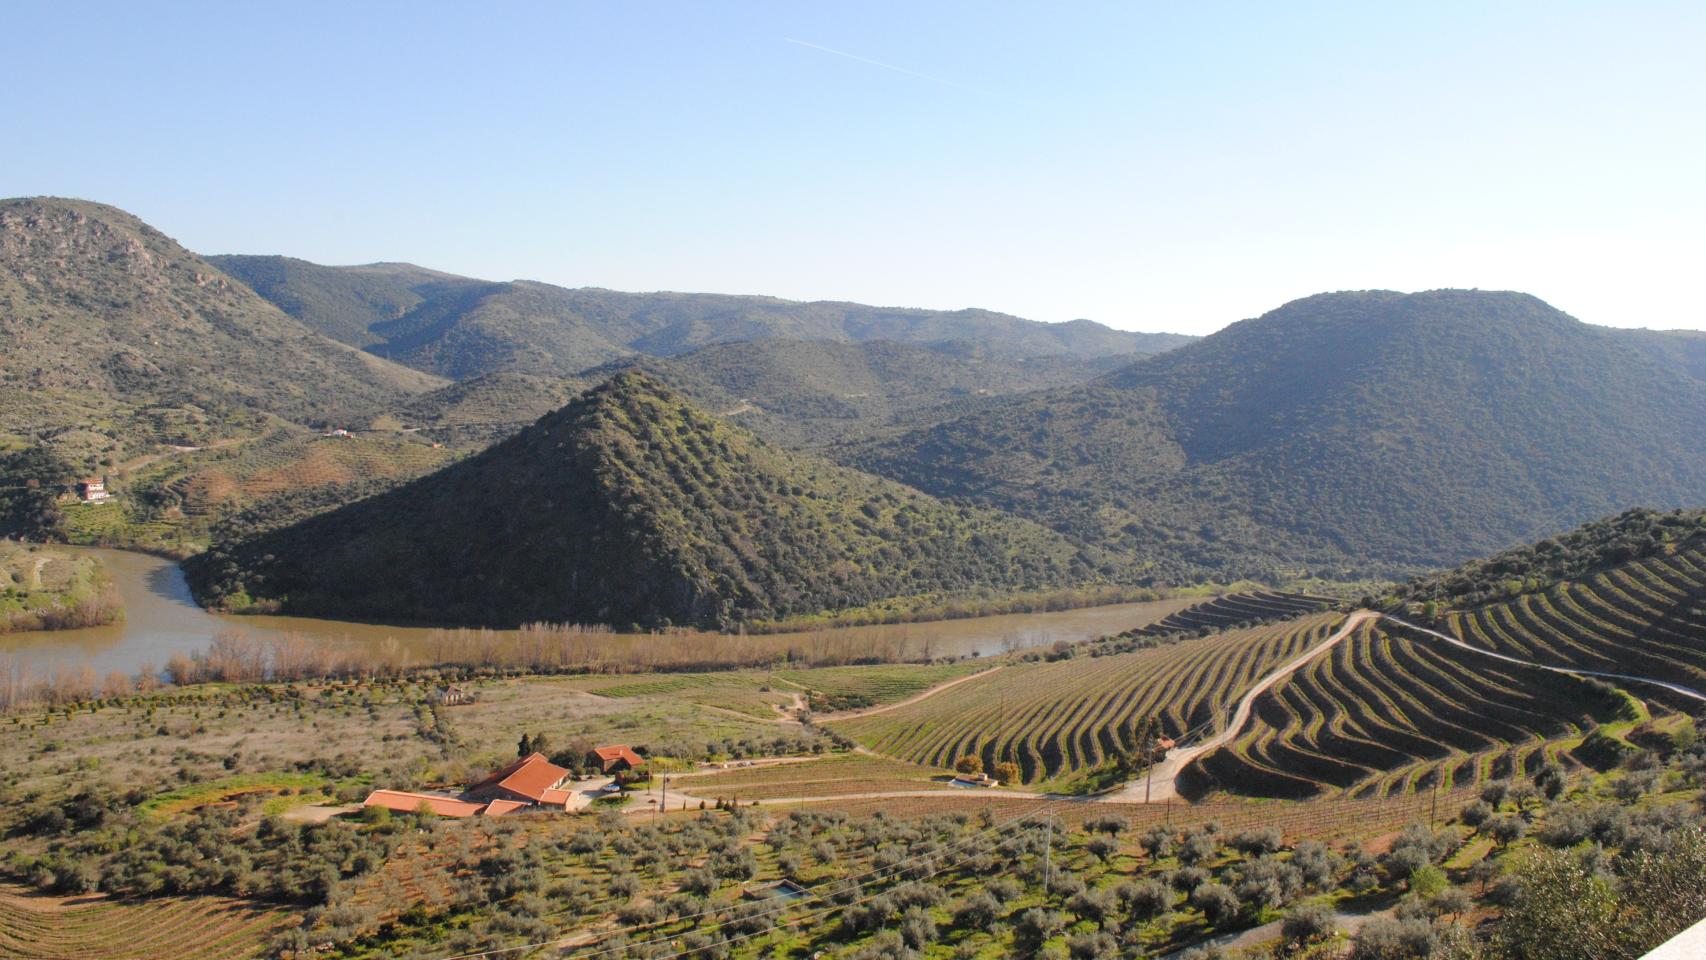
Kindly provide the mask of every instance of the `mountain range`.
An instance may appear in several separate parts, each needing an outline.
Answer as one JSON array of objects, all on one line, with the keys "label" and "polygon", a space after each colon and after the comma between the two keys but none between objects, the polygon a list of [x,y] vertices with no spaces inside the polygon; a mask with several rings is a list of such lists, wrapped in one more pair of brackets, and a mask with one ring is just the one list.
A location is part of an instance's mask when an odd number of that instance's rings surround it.
[{"label": "mountain range", "polygon": [[[721,625],[866,604],[888,597],[1103,583],[1142,584],[1404,577],[1525,542],[1631,507],[1678,508],[1706,502],[1706,335],[1589,326],[1524,293],[1473,290],[1333,292],[1304,298],[1201,339],[1126,333],[1084,321],[1049,325],[980,310],[940,312],[704,294],[643,294],[476,280],[400,263],[331,268],[282,257],[198,257],[125,212],[81,200],[0,201],[0,448],[53,453],[7,459],[6,475],[52,460],[52,479],[120,463],[120,510],[164,539],[197,550],[217,524],[223,538],[194,569],[203,596],[231,606],[476,622],[576,618]],[[349,424],[361,438],[336,449],[320,444],[323,427]],[[325,556],[330,580],[311,575],[307,558]],[[122,524],[98,535],[127,544]]]},{"label": "mountain range", "polygon": [[1084,319],[1052,325],[985,310],[936,311],[835,302],[796,302],[770,297],[666,292],[630,293],[594,288],[570,289],[532,281],[491,282],[449,275],[407,264],[384,263],[350,267],[325,266],[280,256],[215,256],[210,260],[298,319],[339,340],[424,371],[458,380],[501,371],[565,377],[630,355],[675,356],[712,344],[760,340],[926,343],[966,341],[1016,357],[1063,355],[1086,358],[1157,352],[1191,341],[1190,336],[1123,332]]}]

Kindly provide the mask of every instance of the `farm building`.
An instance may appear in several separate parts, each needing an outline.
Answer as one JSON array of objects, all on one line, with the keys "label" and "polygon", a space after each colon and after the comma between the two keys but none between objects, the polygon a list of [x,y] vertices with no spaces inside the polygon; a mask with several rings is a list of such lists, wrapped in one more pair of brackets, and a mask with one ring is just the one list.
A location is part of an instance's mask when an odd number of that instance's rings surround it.
[{"label": "farm building", "polygon": [[375,790],[364,800],[363,807],[381,807],[398,813],[417,813],[424,809],[441,816],[457,818],[473,816],[486,811],[487,804],[466,801],[439,795],[390,790]]},{"label": "farm building", "polygon": [[108,501],[112,495],[107,491],[105,477],[82,480],[76,486],[77,494],[80,500],[85,503],[98,503]]},{"label": "farm building", "polygon": [[597,767],[602,773],[611,774],[634,769],[644,764],[644,758],[625,745],[615,745],[594,748],[587,757],[587,765]]},{"label": "farm building", "polygon": [[455,685],[435,689],[428,697],[429,702],[440,705],[449,706],[470,704],[476,701],[477,695],[474,691]]},{"label": "farm building", "polygon": [[570,798],[571,792],[561,788],[570,775],[570,771],[550,763],[543,754],[535,752],[498,770],[469,788],[465,795],[469,800],[502,801],[514,801],[521,804],[564,807]]}]

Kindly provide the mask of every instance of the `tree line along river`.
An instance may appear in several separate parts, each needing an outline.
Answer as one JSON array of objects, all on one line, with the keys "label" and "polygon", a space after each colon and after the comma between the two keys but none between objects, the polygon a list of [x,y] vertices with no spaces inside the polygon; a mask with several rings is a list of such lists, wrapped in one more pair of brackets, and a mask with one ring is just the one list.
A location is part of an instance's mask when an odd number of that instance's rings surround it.
[{"label": "tree line along river", "polygon": [[[222,632],[241,631],[263,637],[269,634],[290,633],[350,644],[377,643],[391,638],[406,648],[423,649],[436,627],[403,626],[284,616],[225,615],[208,612],[195,603],[177,563],[151,555],[113,549],[86,547],[101,558],[126,608],[123,622],[101,627],[0,635],[0,652],[36,678],[87,665],[102,675],[112,671],[134,673],[148,665],[161,669],[173,655],[196,653]],[[893,634],[898,631],[929,639],[929,651],[938,657],[992,654],[1065,642],[1074,643],[1113,634],[1157,620],[1194,600],[1182,598],[1148,602],[1117,604],[1051,612],[1008,614],[910,624],[838,627],[832,632]]]}]

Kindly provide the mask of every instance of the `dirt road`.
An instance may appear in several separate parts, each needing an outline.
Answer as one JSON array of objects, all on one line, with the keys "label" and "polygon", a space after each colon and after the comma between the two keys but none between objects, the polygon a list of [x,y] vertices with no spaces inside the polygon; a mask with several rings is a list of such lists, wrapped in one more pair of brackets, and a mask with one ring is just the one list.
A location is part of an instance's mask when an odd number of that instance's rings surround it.
[{"label": "dirt road", "polygon": [[1002,666],[996,666],[976,673],[965,675],[927,689],[910,697],[887,704],[826,715],[821,718],[825,723],[860,718],[884,713],[917,703],[964,683],[985,677],[1000,670]]},{"label": "dirt road", "polygon": [[1514,657],[1472,645],[1455,636],[1415,624],[1390,615],[1384,615],[1384,619],[1448,643],[1462,649],[1513,664],[1552,672],[1653,685],[1706,703],[1706,693],[1667,681],[1646,677],[1547,665]]},{"label": "dirt road", "polygon": [[1337,644],[1362,624],[1380,615],[1372,611],[1358,610],[1348,615],[1343,624],[1328,637],[1262,678],[1238,702],[1230,722],[1216,735],[1195,745],[1175,749],[1144,778],[1135,780],[1118,790],[1100,797],[1106,802],[1135,803],[1162,802],[1177,796],[1177,778],[1192,761],[1217,749],[1236,738],[1248,721],[1256,698],[1268,690],[1276,683]]}]

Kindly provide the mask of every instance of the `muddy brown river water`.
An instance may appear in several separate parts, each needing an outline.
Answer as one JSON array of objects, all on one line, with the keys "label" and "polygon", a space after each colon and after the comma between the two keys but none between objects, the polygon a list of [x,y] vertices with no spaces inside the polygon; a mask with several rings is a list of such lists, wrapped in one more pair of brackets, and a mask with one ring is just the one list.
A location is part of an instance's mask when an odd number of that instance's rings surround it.
[{"label": "muddy brown river water", "polygon": [[[261,635],[283,631],[357,645],[394,639],[406,649],[423,647],[434,628],[350,622],[298,617],[217,615],[195,605],[179,567],[171,561],[149,555],[102,548],[79,548],[100,555],[126,607],[126,621],[106,627],[0,635],[0,653],[11,654],[32,676],[41,677],[59,670],[87,665],[102,674],[115,670],[133,674],[147,666],[161,669],[173,654],[198,652],[215,636],[232,630]],[[891,637],[900,630],[910,638],[929,638],[930,651],[938,656],[989,655],[1064,641],[1074,643],[1112,634],[1156,620],[1194,600],[1181,599],[1119,604],[1053,612],[1001,615],[905,625],[852,626],[836,629],[855,635],[869,631]]]}]

